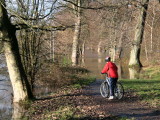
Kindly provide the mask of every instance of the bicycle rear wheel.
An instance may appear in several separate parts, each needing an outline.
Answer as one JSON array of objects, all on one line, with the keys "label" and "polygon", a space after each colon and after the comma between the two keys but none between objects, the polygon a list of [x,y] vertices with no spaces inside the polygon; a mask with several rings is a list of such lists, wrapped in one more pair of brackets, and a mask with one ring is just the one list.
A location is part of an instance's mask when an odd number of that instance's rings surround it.
[{"label": "bicycle rear wheel", "polygon": [[119,82],[117,82],[114,92],[116,98],[118,99],[122,99],[124,95],[124,89],[121,83]]},{"label": "bicycle rear wheel", "polygon": [[100,90],[101,96],[107,98],[105,97],[109,97],[109,87],[107,82],[103,82],[100,86]]}]

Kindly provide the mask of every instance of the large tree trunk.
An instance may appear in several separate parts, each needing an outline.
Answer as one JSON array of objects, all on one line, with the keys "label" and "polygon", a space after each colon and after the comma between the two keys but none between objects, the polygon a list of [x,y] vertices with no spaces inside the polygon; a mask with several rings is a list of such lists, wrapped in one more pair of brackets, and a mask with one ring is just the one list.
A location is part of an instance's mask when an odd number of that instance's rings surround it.
[{"label": "large tree trunk", "polygon": [[8,15],[6,9],[4,8],[5,4],[5,1],[3,0],[1,0],[0,7],[0,24],[1,36],[3,40],[4,49],[4,53],[5,53],[7,65],[9,73],[9,75],[13,89],[13,96],[14,94],[13,102],[19,102],[28,99],[28,92],[31,98],[32,94],[29,88],[29,84],[27,80],[27,78],[24,72],[23,66],[22,65],[20,56],[19,51],[17,39],[15,33],[16,30],[14,26],[13,26],[8,18]]},{"label": "large tree trunk", "polygon": [[142,2],[143,6],[141,6],[141,8],[140,15],[139,15],[135,31],[135,34],[134,41],[133,41],[130,55],[129,66],[136,66],[141,67],[142,65],[140,61],[140,50],[143,37],[143,35],[145,23],[147,11],[149,0],[143,0]]},{"label": "large tree trunk", "polygon": [[[75,66],[78,62],[78,47],[80,34],[81,26],[81,18],[80,7],[78,7],[74,6],[76,18],[75,25],[75,29],[73,38],[72,51],[72,55],[71,59],[72,61],[72,65]],[[77,5],[80,6],[81,5],[80,0],[75,0],[77,1]]]},{"label": "large tree trunk", "polygon": [[[22,81],[21,71],[20,71],[18,63],[19,60],[16,59],[17,55],[15,54],[18,54],[14,52],[13,49],[11,42],[11,41],[7,42],[4,42],[4,50],[6,58],[7,64],[8,69],[11,82],[13,89],[13,93],[14,97],[13,101],[15,102],[19,102],[21,100],[25,100],[28,96],[27,97],[27,92],[25,86],[23,86]],[[6,39],[4,40],[8,40],[10,39]]]}]

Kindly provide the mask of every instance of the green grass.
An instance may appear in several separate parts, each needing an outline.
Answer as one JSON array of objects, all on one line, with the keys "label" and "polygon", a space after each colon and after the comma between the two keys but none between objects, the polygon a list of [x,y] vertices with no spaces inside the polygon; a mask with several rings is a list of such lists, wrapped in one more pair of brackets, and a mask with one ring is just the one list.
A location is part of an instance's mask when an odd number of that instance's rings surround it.
[{"label": "green grass", "polygon": [[160,66],[150,66],[152,67],[148,67],[143,69],[144,73],[143,73],[142,77],[156,80],[160,80]]},{"label": "green grass", "polygon": [[124,90],[129,90],[134,91],[134,94],[138,95],[144,103],[145,102],[146,102],[150,104],[151,106],[156,107],[160,107],[160,66],[151,66],[153,67],[148,67],[144,69],[143,68],[143,73],[141,78],[140,79],[130,80],[122,80],[124,88],[126,89]]},{"label": "green grass", "polygon": [[46,120],[52,120],[53,118],[53,116],[55,116],[54,119],[57,120],[66,120],[74,118],[76,116],[74,115],[75,109],[73,107],[69,106],[63,106],[58,109],[59,110],[52,112],[54,111],[46,113],[45,116]]},{"label": "green grass", "polygon": [[121,117],[116,120],[137,120],[134,118],[129,118],[125,117]]},{"label": "green grass", "polygon": [[73,81],[73,85],[72,83],[71,87],[76,88],[81,88],[90,84],[96,80],[97,79],[93,76],[86,75],[88,76],[80,76],[82,77],[73,76],[75,77],[75,81]]}]

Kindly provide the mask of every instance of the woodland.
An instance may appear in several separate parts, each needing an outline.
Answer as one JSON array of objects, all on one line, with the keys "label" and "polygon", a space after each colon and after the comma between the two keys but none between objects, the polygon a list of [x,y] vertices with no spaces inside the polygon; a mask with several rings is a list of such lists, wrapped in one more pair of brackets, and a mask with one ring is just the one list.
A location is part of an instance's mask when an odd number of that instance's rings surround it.
[{"label": "woodland", "polygon": [[69,64],[73,66],[77,66],[78,60],[84,57],[85,50],[91,50],[100,53],[105,53],[111,56],[113,61],[124,61],[131,67],[139,67],[159,64],[160,50],[160,37],[159,33],[160,27],[160,1],[156,0],[83,0],[0,0],[0,30],[1,54],[5,54],[10,79],[13,89],[13,96],[14,94],[13,102],[18,102],[33,98],[34,97],[33,90],[36,79],[46,79],[54,69],[55,74],[59,74],[51,79],[56,79],[60,77],[59,68],[55,67],[56,65]]}]

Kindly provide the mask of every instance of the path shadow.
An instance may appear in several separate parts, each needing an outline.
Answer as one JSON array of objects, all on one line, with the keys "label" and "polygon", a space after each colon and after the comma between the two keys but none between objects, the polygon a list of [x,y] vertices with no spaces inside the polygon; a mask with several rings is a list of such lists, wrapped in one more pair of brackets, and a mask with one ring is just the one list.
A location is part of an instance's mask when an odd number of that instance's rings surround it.
[{"label": "path shadow", "polygon": [[120,117],[118,116],[110,116],[108,117],[100,117],[102,118],[98,117],[87,117],[77,118],[72,118],[67,120],[120,120]]},{"label": "path shadow", "polygon": [[[150,119],[150,118],[147,117],[154,117],[156,118],[151,118],[154,120],[159,120],[160,116],[160,110],[155,110],[147,113],[146,113],[132,114],[134,113],[126,114],[121,114],[121,116],[134,117],[135,117],[139,120],[141,118],[145,117],[145,120],[147,120],[147,118]],[[138,109],[137,108],[137,110],[138,110]]]},{"label": "path shadow", "polygon": [[92,96],[100,99],[108,100],[108,102],[113,102],[111,103],[118,102],[126,102],[127,103],[140,100],[141,99],[137,96],[133,95],[133,92],[135,91],[128,91],[124,90],[124,97],[121,99],[115,99],[111,101],[107,99],[109,98],[103,98],[100,93],[100,87],[101,83],[105,80],[101,79],[97,79],[96,82],[92,83],[87,87],[86,87],[84,91],[85,91],[84,94],[84,95],[88,96]]}]

